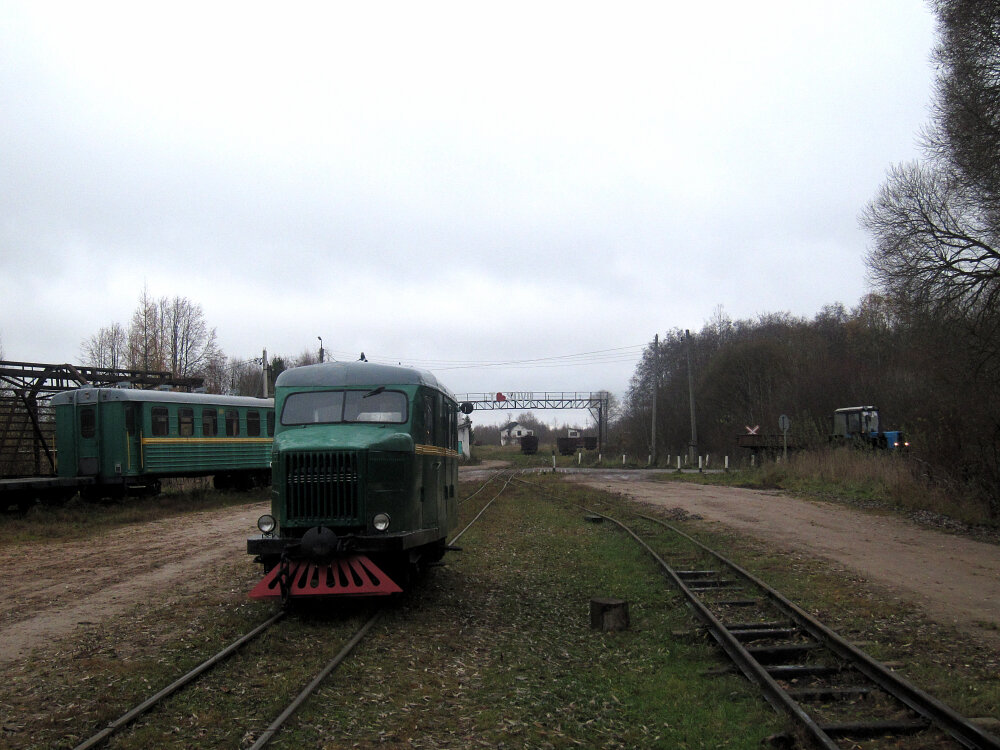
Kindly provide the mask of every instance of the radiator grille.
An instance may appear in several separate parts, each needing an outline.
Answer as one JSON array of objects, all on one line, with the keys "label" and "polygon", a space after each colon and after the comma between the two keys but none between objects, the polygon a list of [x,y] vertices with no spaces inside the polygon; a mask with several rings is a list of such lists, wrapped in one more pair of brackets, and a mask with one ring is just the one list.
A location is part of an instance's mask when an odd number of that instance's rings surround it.
[{"label": "radiator grille", "polygon": [[319,524],[334,526],[346,526],[363,525],[361,502],[363,495],[364,453],[357,451],[326,451],[322,452],[300,452],[284,454],[284,482],[286,497],[286,520],[290,525]]}]

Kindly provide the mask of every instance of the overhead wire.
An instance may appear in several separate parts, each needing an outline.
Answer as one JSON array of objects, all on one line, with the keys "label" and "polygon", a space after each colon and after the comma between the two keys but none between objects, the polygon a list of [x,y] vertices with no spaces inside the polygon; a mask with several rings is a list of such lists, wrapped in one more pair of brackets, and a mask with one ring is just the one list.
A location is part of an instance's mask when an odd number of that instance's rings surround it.
[{"label": "overhead wire", "polygon": [[[382,355],[364,355],[368,361],[383,364],[396,364],[403,363],[425,367],[437,370],[482,369],[497,367],[530,369],[537,368],[592,365],[635,362],[647,345],[641,344],[571,354],[514,360],[464,360],[426,359],[406,357],[390,357]],[[353,355],[344,352],[336,351],[331,353],[336,358],[353,359]]]}]

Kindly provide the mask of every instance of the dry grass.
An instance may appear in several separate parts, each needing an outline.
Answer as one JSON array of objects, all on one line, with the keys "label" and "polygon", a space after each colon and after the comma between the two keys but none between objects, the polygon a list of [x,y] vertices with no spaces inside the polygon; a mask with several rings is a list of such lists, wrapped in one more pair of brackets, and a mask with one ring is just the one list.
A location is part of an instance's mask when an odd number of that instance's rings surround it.
[{"label": "dry grass", "polygon": [[766,464],[757,470],[760,484],[825,496],[833,495],[856,503],[900,508],[917,511],[928,511],[975,525],[991,524],[989,507],[959,488],[931,480],[922,462],[904,455],[839,448],[830,450],[804,452],[793,455],[787,462]]}]

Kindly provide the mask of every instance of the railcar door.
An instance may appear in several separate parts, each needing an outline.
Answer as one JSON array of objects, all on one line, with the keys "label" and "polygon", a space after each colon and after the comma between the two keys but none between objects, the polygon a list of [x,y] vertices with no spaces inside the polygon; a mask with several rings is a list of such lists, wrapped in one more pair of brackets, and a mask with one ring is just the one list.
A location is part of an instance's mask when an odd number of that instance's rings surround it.
[{"label": "railcar door", "polygon": [[125,450],[125,474],[132,475],[140,473],[142,468],[141,437],[142,433],[141,424],[141,409],[139,404],[132,402],[126,402],[124,406]]},{"label": "railcar door", "polygon": [[424,435],[422,449],[422,487],[421,491],[422,503],[422,529],[437,526],[440,497],[440,482],[442,459],[437,453],[438,434],[436,394],[426,391],[423,396],[423,409]]},{"label": "railcar door", "polygon": [[77,474],[81,476],[95,476],[99,474],[100,466],[100,415],[98,393],[97,389],[81,389],[77,394],[75,409],[75,435],[77,446]]}]

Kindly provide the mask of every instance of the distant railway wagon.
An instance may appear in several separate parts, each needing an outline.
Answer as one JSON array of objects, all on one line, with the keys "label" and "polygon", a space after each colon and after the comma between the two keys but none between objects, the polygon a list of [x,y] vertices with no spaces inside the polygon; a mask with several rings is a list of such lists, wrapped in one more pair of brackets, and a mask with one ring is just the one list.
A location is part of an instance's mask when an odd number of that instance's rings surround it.
[{"label": "distant railway wagon", "polygon": [[598,441],[596,436],[581,436],[577,430],[570,430],[571,434],[564,437],[556,437],[556,443],[557,449],[561,455],[565,456],[572,455],[580,450],[596,450]]},{"label": "distant railway wagon", "polygon": [[271,446],[274,432],[274,403],[272,399],[146,390],[103,388],[84,388],[57,394],[50,400],[55,411],[58,476],[67,480],[74,478],[93,480],[80,487],[83,495],[104,496],[142,491],[158,493],[161,478],[212,476],[218,489],[245,489],[269,482]]},{"label": "distant railway wagon", "polygon": [[272,456],[272,511],[257,522],[263,535],[247,540],[247,551],[264,565],[265,576],[250,594],[256,598],[346,594],[351,595],[389,594],[398,591],[411,572],[441,558],[446,549],[446,535],[457,525],[458,406],[452,394],[428,371],[363,362],[336,362],[300,367],[283,372],[276,381],[275,399],[277,419]]},{"label": "distant railway wagon", "polygon": [[522,454],[529,455],[535,455],[538,451],[539,440],[537,436],[533,435],[527,435],[520,438],[520,445]]}]

